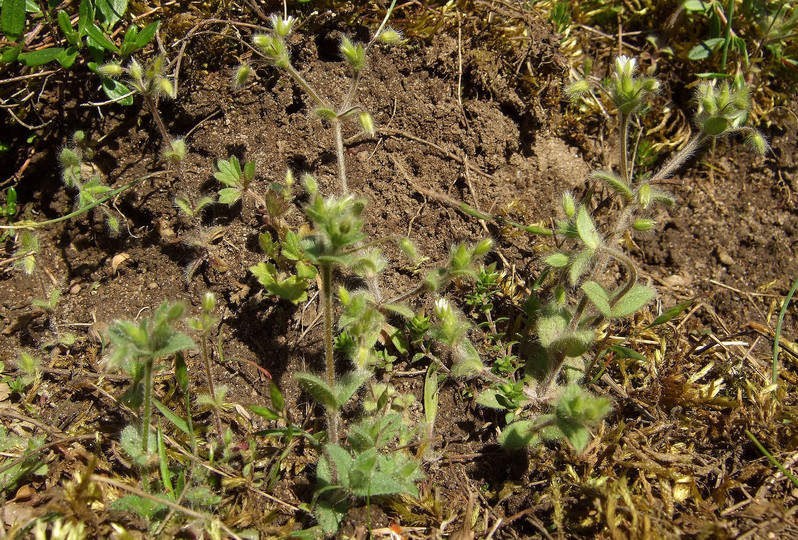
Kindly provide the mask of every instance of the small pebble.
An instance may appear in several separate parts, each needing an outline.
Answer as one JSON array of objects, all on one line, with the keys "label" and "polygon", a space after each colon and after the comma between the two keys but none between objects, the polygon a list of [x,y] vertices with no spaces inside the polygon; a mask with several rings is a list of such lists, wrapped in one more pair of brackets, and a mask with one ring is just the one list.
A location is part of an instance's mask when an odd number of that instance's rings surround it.
[{"label": "small pebble", "polygon": [[70,287],[69,292],[70,294],[74,295],[79,293],[81,289],[81,285],[77,283],[75,283]]},{"label": "small pebble", "polygon": [[151,282],[147,285],[148,289],[153,290],[157,289],[159,287],[157,282]]},{"label": "small pebble", "polygon": [[733,266],[735,263],[735,261],[724,247],[716,247],[716,255],[719,261],[723,264],[727,266]]}]

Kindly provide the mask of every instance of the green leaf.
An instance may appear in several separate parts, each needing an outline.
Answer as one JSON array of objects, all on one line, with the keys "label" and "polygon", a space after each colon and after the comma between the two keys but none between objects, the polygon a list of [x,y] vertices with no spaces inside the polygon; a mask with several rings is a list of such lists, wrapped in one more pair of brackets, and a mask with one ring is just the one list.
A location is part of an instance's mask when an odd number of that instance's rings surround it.
[{"label": "green leaf", "polygon": [[104,77],[102,79],[102,88],[104,93],[109,99],[114,100],[124,106],[129,106],[133,104],[133,96],[130,89],[120,82],[110,78]]},{"label": "green leaf", "polygon": [[408,306],[403,304],[387,304],[383,307],[388,310],[401,316],[406,319],[411,319],[415,316],[415,312]]},{"label": "green leaf", "polygon": [[78,30],[78,39],[80,39],[87,34],[87,27],[93,23],[94,19],[94,7],[91,0],[81,0],[79,7]]},{"label": "green leaf", "polygon": [[303,388],[314,399],[330,410],[338,410],[338,402],[335,394],[332,388],[321,378],[309,373],[296,373],[295,377]]},{"label": "green leaf", "polygon": [[609,347],[610,350],[623,357],[630,358],[640,361],[646,361],[645,357],[636,351],[632,349],[625,347],[617,345],[613,345]]},{"label": "green leaf", "polygon": [[684,9],[688,11],[698,12],[699,11],[703,12],[707,10],[711,7],[712,3],[711,1],[695,0],[686,0],[683,4]]},{"label": "green leaf", "polygon": [[366,381],[371,378],[371,373],[366,370],[350,371],[344,375],[336,383],[333,389],[335,396],[337,408],[342,407]]},{"label": "green leaf", "polygon": [[86,26],[86,32],[90,39],[99,47],[108,51],[119,53],[119,48],[103,33],[102,29],[93,23]]},{"label": "green leaf", "polygon": [[562,268],[567,266],[570,262],[570,258],[565,254],[560,252],[556,252],[546,256],[543,260],[543,262],[548,265],[555,268]]},{"label": "green leaf", "polygon": [[152,353],[154,357],[166,356],[175,353],[175,352],[197,348],[196,344],[191,337],[184,333],[180,332],[174,332],[169,338],[164,346]]},{"label": "green leaf", "polygon": [[147,26],[142,30],[138,32],[135,43],[137,48],[142,48],[146,46],[152,39],[156,32],[159,26],[160,21],[155,21]]},{"label": "green leaf", "polygon": [[433,426],[438,412],[439,399],[438,396],[438,381],[437,366],[435,363],[431,363],[427,370],[425,377],[424,390],[424,412],[425,420],[428,426]]},{"label": "green leaf", "polygon": [[25,25],[26,5],[26,0],[4,0],[0,13],[0,27],[7,38],[11,41],[17,41],[21,36],[24,30]]},{"label": "green leaf", "polygon": [[269,408],[264,406],[252,405],[247,406],[251,411],[260,416],[268,420],[273,421],[280,419],[280,416],[276,412]]},{"label": "green leaf", "polygon": [[20,53],[17,58],[21,63],[27,66],[37,66],[45,64],[54,60],[65,51],[60,47],[49,47],[40,50],[29,52]]},{"label": "green leaf", "polygon": [[307,283],[304,279],[293,275],[283,279],[273,264],[261,262],[257,265],[248,268],[258,280],[261,285],[270,293],[295,304],[305,301],[307,298]]},{"label": "green leaf", "polygon": [[189,382],[187,365],[183,354],[179,352],[175,356],[175,378],[182,392],[188,392]]},{"label": "green leaf", "polygon": [[112,27],[123,17],[127,10],[128,0],[96,0],[95,5],[96,7],[104,17],[106,24],[106,28],[110,29]]},{"label": "green leaf", "polygon": [[591,249],[586,249],[571,258],[571,265],[569,269],[569,278],[571,285],[576,285],[581,277],[589,268],[593,258],[595,251]]},{"label": "green leaf", "polygon": [[218,202],[221,204],[225,204],[229,206],[233,206],[241,197],[241,190],[238,188],[231,187],[219,190],[219,195]]},{"label": "green leaf", "polygon": [[597,249],[601,243],[601,239],[593,221],[585,206],[580,206],[577,212],[576,223],[577,230],[580,237],[586,246],[592,250]]},{"label": "green leaf", "polygon": [[590,431],[582,424],[574,422],[558,422],[557,426],[574,447],[577,452],[581,452],[587,445],[591,438]]},{"label": "green leaf", "polygon": [[286,259],[297,261],[304,259],[304,252],[300,244],[300,239],[299,235],[292,231],[288,231],[285,236],[285,238],[282,242],[282,254]]},{"label": "green leaf", "polygon": [[621,318],[626,317],[638,311],[656,296],[656,291],[652,288],[638,284],[637,283],[633,288],[614,304],[612,308],[612,316],[616,318]]},{"label": "green leaf", "polygon": [[277,411],[283,411],[285,407],[285,402],[282,394],[276,384],[271,380],[270,387],[270,394],[272,405]]},{"label": "green leaf", "polygon": [[632,190],[630,188],[621,178],[613,173],[605,171],[595,171],[590,175],[594,178],[597,178],[601,180],[611,189],[626,200],[630,200],[633,196]]},{"label": "green leaf", "polygon": [[22,46],[21,44],[15,47],[9,47],[2,50],[2,55],[0,55],[0,62],[5,63],[10,63],[15,61],[22,50]]},{"label": "green leaf", "polygon": [[346,488],[350,488],[349,479],[349,472],[353,465],[354,459],[349,451],[338,445],[332,444],[328,444],[325,448],[325,453],[334,469],[337,473],[338,479],[342,486]]},{"label": "green leaf", "polygon": [[492,409],[503,410],[507,409],[499,402],[497,397],[499,393],[494,389],[487,389],[479,394],[476,399],[476,403],[481,406]]},{"label": "green leaf", "polygon": [[168,460],[164,443],[161,427],[159,422],[157,433],[157,446],[158,450],[161,479],[164,487],[172,498],[175,498],[174,488],[171,481],[171,472],[168,466]]},{"label": "green leaf", "polygon": [[310,264],[300,261],[298,261],[295,266],[297,274],[297,276],[305,280],[312,280],[316,278],[318,271],[316,267]]},{"label": "green leaf", "polygon": [[693,47],[688,54],[688,59],[694,61],[698,61],[709,57],[713,52],[719,48],[721,44],[725,41],[724,38],[712,38],[704,41]]},{"label": "green leaf", "polygon": [[163,415],[179,429],[185,433],[185,434],[190,435],[190,430],[189,430],[187,422],[178,416],[174,413],[157,399],[153,398],[153,403]]},{"label": "green leaf", "polygon": [[508,425],[502,432],[498,439],[499,444],[505,448],[510,449],[518,449],[538,444],[540,440],[534,421],[528,420],[521,420]]},{"label": "green leaf", "polygon": [[[68,69],[73,65],[79,53],[78,48],[71,46],[64,50],[56,59],[61,65],[63,67]],[[132,105],[132,96],[130,99]]]},{"label": "green leaf", "polygon": [[77,45],[78,41],[78,35],[72,26],[70,18],[68,14],[63,10],[59,10],[57,14],[58,23],[61,30],[64,34],[68,41],[72,46]]},{"label": "green leaf", "polygon": [[136,514],[150,520],[154,519],[160,515],[164,515],[168,509],[167,505],[148,498],[144,498],[136,495],[127,495],[115,501],[111,504],[111,508],[115,510]]},{"label": "green leaf", "polygon": [[593,281],[586,281],[581,287],[590,301],[594,304],[605,317],[612,318],[612,312],[607,292],[601,285]]},{"label": "green leaf", "polygon": [[693,304],[694,299],[691,299],[670,308],[665,311],[646,327],[649,328],[661,325],[666,323],[678,316]]}]

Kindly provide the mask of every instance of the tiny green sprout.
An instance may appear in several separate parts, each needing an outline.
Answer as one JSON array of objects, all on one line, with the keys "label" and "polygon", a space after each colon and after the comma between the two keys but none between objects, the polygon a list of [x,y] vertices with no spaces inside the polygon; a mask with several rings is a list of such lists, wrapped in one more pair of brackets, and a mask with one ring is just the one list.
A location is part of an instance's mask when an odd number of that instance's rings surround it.
[{"label": "tiny green sprout", "polygon": [[378,36],[379,41],[384,44],[390,46],[399,44],[403,39],[401,32],[391,27],[386,27]]},{"label": "tiny green sprout", "polygon": [[372,136],[376,133],[373,119],[371,115],[367,112],[361,112],[359,116],[359,122],[364,134]]},{"label": "tiny green sprout", "polygon": [[292,16],[289,16],[285,18],[277,14],[273,14],[270,19],[271,24],[275,34],[281,38],[285,38],[291,34],[293,30],[293,27],[297,19]]},{"label": "tiny green sprout", "polygon": [[344,36],[342,39],[339,49],[345,60],[355,73],[360,72],[365,66],[366,61],[365,56],[365,49],[363,45],[359,43],[353,43],[348,37]]},{"label": "tiny green sprout", "polygon": [[153,398],[153,374],[156,360],[173,355],[184,350],[197,348],[191,337],[174,328],[184,312],[184,305],[179,303],[173,304],[165,302],[155,310],[153,318],[148,320],[142,319],[138,324],[130,321],[118,321],[108,329],[107,334],[114,347],[107,359],[107,367],[112,370],[122,369],[132,376],[132,385],[128,393],[132,403],[144,404],[138,434],[141,453],[146,454],[150,452],[149,437]]},{"label": "tiny green sprout", "polygon": [[234,76],[233,83],[234,89],[238,90],[244,87],[247,83],[252,73],[252,68],[247,64],[243,64],[238,67]]}]

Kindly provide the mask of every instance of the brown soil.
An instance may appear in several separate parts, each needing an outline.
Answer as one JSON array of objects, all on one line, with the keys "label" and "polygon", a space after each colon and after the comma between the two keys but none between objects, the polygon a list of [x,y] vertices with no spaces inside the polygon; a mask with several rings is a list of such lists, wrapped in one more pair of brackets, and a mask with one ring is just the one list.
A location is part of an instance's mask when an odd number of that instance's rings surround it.
[{"label": "brown soil", "polygon": [[[635,346],[651,361],[643,369],[622,361],[609,365],[614,387],[603,379],[592,390],[612,396],[615,407],[584,454],[557,443],[521,452],[504,452],[495,441],[504,419],[472,402],[482,383],[448,381],[442,388],[433,459],[425,464],[420,500],[377,504],[369,513],[373,528],[406,527],[407,537],[487,535],[502,519],[495,538],[676,536],[795,535],[796,489],[764,459],[743,432],[753,431],[781,462],[791,462],[796,448],[794,413],[795,360],[782,350],[784,395],[774,410],[761,390],[767,377],[779,303],[798,274],[798,190],[795,123],[786,116],[769,129],[772,153],[758,158],[733,139],[701,152],[672,183],[678,207],[657,215],[657,233],[638,237],[630,249],[662,294],[651,313],[695,297],[690,313]],[[40,231],[39,270],[32,276],[9,270],[0,278],[0,358],[9,370],[21,350],[46,357],[41,381],[25,405],[14,395],[0,395],[3,410],[29,411],[56,438],[98,433],[96,440],[65,444],[43,454],[51,467],[46,477],[30,476],[31,500],[8,492],[3,518],[9,527],[15,516],[35,516],[65,505],[64,485],[97,454],[97,474],[126,475],[116,441],[128,418],[116,402],[127,382],[103,376],[103,331],[116,320],[145,317],[164,301],[185,301],[196,314],[204,291],[215,292],[224,320],[212,343],[223,343],[224,360],[212,366],[216,384],[229,386],[229,403],[269,405],[267,371],[282,390],[294,418],[310,429],[323,429],[321,417],[291,376],[295,371],[324,369],[317,299],[298,306],[266,296],[246,268],[262,260],[256,235],[270,229],[249,200],[233,210],[214,205],[201,226],[225,226],[225,234],[210,247],[210,259],[187,282],[185,268],[196,255],[183,241],[199,231],[173,204],[175,195],[213,193],[212,161],[233,155],[257,162],[257,191],[291,171],[314,173],[324,194],[338,191],[332,131],[313,115],[305,95],[269,67],[258,68],[258,80],[238,92],[231,89],[234,58],[205,58],[202,52],[221,45],[210,36],[191,42],[177,100],[160,104],[171,134],[188,134],[189,156],[180,171],[145,182],[118,198],[114,206],[126,217],[121,236],[109,236],[99,211]],[[569,68],[546,24],[528,20],[534,40],[513,59],[496,50],[489,32],[475,31],[459,46],[456,27],[390,50],[375,48],[360,86],[359,103],[371,112],[380,131],[376,140],[361,138],[352,124],[346,130],[349,189],[368,200],[366,232],[374,237],[407,234],[430,259],[427,269],[444,263],[451,245],[487,235],[478,221],[427,195],[430,190],[530,224],[558,217],[561,192],[599,189],[587,176],[593,168],[611,168],[614,131],[595,118],[577,124],[560,88]],[[157,158],[160,139],[149,115],[134,108],[85,109],[74,106],[95,98],[93,82],[66,71],[44,87],[41,120],[53,122],[18,184],[26,212],[39,221],[60,216],[71,209],[71,196],[60,187],[55,157],[60,145],[78,128],[103,141],[97,162],[109,186],[164,168]],[[344,31],[365,39],[369,27],[347,25],[339,18],[324,14],[292,39],[293,61],[309,81],[337,101],[348,85],[348,73],[337,57],[337,41]],[[519,291],[535,281],[542,268],[538,254],[551,247],[549,240],[488,223],[496,248],[487,261],[508,261]],[[224,503],[241,509],[232,526],[274,535],[306,517],[250,493],[243,482],[223,488]],[[282,477],[270,494],[294,505],[311,501],[314,453],[300,443],[285,461]],[[401,358],[392,370],[377,375],[421,399],[425,367]],[[223,415],[243,447],[268,423],[239,407]],[[111,521],[144,531],[147,524],[84,506],[99,536],[107,535]],[[414,276],[404,270],[387,271],[382,286],[393,295],[412,285]],[[54,286],[65,294],[50,316],[30,305]],[[194,389],[206,388],[198,352],[187,356]],[[343,531],[360,535],[366,522],[365,508],[350,513]],[[792,343],[798,334],[798,311],[791,306],[781,332]],[[690,103],[673,89],[662,97],[689,115]],[[40,427],[3,418],[17,434],[41,433]],[[630,332],[653,318],[646,314],[611,331]],[[385,255],[398,269],[403,264],[399,250],[386,245]],[[175,385],[165,376],[156,390],[166,401]],[[260,439],[263,457],[280,450],[275,441]],[[497,309],[514,317],[521,310],[506,298]],[[463,289],[453,286],[445,294],[463,308]],[[505,67],[517,64],[533,70],[515,79]],[[69,333],[77,337],[74,344],[49,346]],[[297,228],[305,221],[296,209],[288,219]],[[427,297],[413,307],[430,309]],[[196,421],[212,426],[209,414]]]}]

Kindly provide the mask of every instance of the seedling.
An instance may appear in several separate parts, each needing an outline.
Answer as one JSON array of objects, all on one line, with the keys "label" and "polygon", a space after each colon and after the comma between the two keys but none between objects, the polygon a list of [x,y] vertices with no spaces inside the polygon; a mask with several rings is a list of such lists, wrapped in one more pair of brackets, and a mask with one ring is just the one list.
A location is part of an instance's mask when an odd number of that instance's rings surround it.
[{"label": "seedling", "polygon": [[[529,373],[538,374],[538,382],[528,381],[534,390],[521,392],[517,381],[499,382],[477,399],[483,405],[515,413],[522,407],[553,402],[554,414],[544,414],[532,419],[520,419],[507,426],[499,441],[507,447],[526,446],[550,438],[567,438],[577,450],[584,449],[590,438],[589,428],[610,411],[608,398],[594,396],[580,385],[585,376],[586,356],[595,343],[598,328],[606,321],[627,317],[641,310],[657,294],[653,288],[639,283],[636,263],[617,247],[623,235],[652,230],[656,223],[647,216],[655,204],[672,205],[673,197],[657,185],[676,172],[694,152],[708,140],[736,133],[744,134],[755,150],[763,153],[767,146],[760,132],[745,125],[750,107],[747,88],[734,88],[727,83],[703,82],[697,88],[695,122],[699,130],[684,148],[649,177],[635,177],[629,154],[629,122],[659,89],[659,83],[651,77],[638,74],[636,60],[622,56],[616,59],[609,85],[596,85],[611,101],[619,118],[620,173],[597,171],[591,177],[602,182],[620,207],[620,213],[608,222],[594,215],[589,199],[578,201],[568,192],[563,195],[562,206],[565,217],[558,222],[556,233],[563,247],[543,257],[552,272],[553,299],[547,303],[540,302],[536,294],[527,304],[529,318],[538,336],[538,342],[526,363]],[[614,264],[625,270],[625,283],[609,286],[605,271]],[[568,92],[575,96],[588,91],[593,81],[581,80],[569,85]]]},{"label": "seedling", "polygon": [[185,307],[181,304],[170,304],[165,302],[157,308],[152,318],[148,320],[144,319],[137,324],[129,321],[118,321],[108,329],[108,337],[115,348],[107,358],[107,368],[113,370],[122,369],[132,377],[132,384],[126,395],[130,404],[136,408],[143,404],[143,410],[138,431],[126,428],[123,434],[123,444],[140,465],[145,465],[154,448],[149,443],[151,413],[153,404],[153,373],[156,368],[155,362],[184,350],[196,348],[196,344],[187,334],[177,331],[174,327],[182,315]]}]

